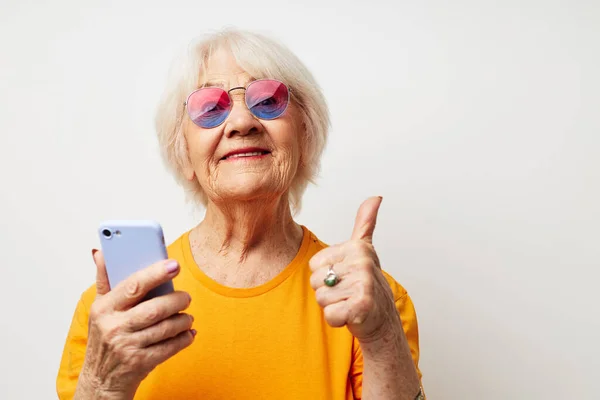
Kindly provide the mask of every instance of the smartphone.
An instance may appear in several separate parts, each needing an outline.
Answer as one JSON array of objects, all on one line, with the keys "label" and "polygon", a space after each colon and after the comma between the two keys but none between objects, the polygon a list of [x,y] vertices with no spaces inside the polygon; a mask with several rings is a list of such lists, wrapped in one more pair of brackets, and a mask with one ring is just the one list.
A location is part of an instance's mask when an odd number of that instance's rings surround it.
[{"label": "smartphone", "polygon": [[[119,283],[134,273],[168,257],[162,228],[157,222],[149,220],[113,220],[104,222],[97,228],[100,239],[110,286],[112,288],[116,287]],[[174,288],[171,280],[151,290],[142,301],[155,297],[173,292]]]}]

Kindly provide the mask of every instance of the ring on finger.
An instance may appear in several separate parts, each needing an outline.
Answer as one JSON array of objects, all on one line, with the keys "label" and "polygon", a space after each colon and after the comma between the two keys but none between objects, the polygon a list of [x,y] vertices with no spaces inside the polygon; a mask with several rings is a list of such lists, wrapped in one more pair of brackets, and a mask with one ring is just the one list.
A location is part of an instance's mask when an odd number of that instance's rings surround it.
[{"label": "ring on finger", "polygon": [[327,274],[324,280],[325,285],[329,286],[327,287],[332,287],[339,283],[340,279],[336,273],[333,269],[333,265],[330,265],[328,269]]}]

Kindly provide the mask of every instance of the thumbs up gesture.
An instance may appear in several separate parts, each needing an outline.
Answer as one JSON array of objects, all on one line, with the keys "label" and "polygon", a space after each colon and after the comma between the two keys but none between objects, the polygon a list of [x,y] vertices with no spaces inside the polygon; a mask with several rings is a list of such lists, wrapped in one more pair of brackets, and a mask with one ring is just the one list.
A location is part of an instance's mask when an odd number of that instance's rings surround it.
[{"label": "thumbs up gesture", "polygon": [[372,244],[372,240],[379,208],[382,201],[381,197],[372,197],[363,202],[358,211],[350,241],[323,249],[312,257],[309,264],[312,271],[311,286],[315,291],[317,303],[322,307],[326,321],[333,327],[347,326],[350,332],[360,341],[369,341],[387,333],[389,329],[395,325],[401,327],[395,306],[391,289],[381,270],[378,257]]}]

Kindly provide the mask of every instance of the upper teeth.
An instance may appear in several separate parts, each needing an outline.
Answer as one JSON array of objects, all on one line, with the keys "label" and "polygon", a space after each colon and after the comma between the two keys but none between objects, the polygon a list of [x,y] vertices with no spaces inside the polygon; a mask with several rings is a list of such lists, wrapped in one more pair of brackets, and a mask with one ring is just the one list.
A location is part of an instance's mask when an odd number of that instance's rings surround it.
[{"label": "upper teeth", "polygon": [[227,158],[241,157],[245,157],[261,155],[264,153],[260,152],[249,152],[247,153],[239,153],[228,156]]}]

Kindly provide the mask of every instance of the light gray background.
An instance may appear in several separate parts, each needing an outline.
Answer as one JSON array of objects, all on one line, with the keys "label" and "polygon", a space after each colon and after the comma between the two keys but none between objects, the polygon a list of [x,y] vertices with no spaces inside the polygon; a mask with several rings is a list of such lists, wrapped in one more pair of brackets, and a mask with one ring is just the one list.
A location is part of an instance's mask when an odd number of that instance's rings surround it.
[{"label": "light gray background", "polygon": [[64,341],[76,300],[95,279],[90,250],[99,245],[94,231],[101,220],[111,218],[154,218],[162,223],[169,242],[198,222],[202,215],[184,204],[182,193],[161,166],[153,130],[153,113],[172,58],[196,34],[229,25],[269,32],[291,47],[315,73],[331,106],[333,125],[318,187],[310,187],[299,220],[329,244],[349,238],[357,206],[369,195],[384,196],[375,241],[384,267],[408,289],[416,304],[420,325],[424,383],[430,399],[600,399],[598,280],[600,205],[599,171],[600,7],[598,1],[507,1],[347,2],[311,1],[300,4],[230,0],[225,2],[77,1],[4,1],[0,2],[0,119],[2,307],[0,338],[0,397],[4,399],[55,399],[54,382]]}]

